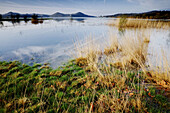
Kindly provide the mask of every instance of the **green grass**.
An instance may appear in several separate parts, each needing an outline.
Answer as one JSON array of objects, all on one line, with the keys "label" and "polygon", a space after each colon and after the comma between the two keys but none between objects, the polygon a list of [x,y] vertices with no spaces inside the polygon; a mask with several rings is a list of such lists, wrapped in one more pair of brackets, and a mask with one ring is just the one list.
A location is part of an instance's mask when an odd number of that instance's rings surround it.
[{"label": "green grass", "polygon": [[[168,112],[168,99],[164,94],[167,92],[158,90],[156,87],[150,87],[145,91],[140,85],[145,78],[140,77],[140,81],[136,75],[139,72],[133,71],[129,71],[125,80],[125,86],[120,86],[118,81],[115,80],[112,75],[107,77],[99,77],[95,72],[89,71],[88,72],[78,64],[73,60],[62,66],[56,69],[55,70],[48,66],[47,65],[35,64],[31,66],[21,63],[17,61],[9,62],[0,62],[0,112],[30,112],[28,113],[37,112],[48,112],[46,113],[62,112],[115,112],[113,111],[120,112],[125,111],[132,112]],[[141,94],[141,107],[137,105],[132,102]],[[115,75],[121,76],[126,73],[122,70],[115,69]],[[133,91],[133,95],[129,96],[129,92],[125,93],[125,91],[129,91],[131,90]],[[128,101],[127,105],[125,106],[120,103],[125,102]],[[123,105],[125,109],[121,108]],[[127,96],[129,98],[123,98]]]}]

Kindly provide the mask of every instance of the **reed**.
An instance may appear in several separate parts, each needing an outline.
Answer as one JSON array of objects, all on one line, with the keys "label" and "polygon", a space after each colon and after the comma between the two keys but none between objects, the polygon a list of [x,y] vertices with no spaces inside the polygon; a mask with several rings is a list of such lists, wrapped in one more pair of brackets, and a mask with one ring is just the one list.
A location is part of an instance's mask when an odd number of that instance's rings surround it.
[{"label": "reed", "polygon": [[170,85],[169,76],[170,72],[169,63],[169,59],[164,56],[166,56],[164,52],[162,52],[162,56],[160,60],[156,60],[157,65],[154,65],[147,56],[148,46],[149,42],[146,43],[145,38],[150,36],[142,33],[145,32],[137,32],[133,34],[126,35],[120,39],[112,34],[108,40],[98,40],[92,37],[83,42],[79,41],[75,43],[75,50],[77,54],[75,60],[70,61],[64,65],[54,70],[48,66],[50,64],[39,65],[41,64],[35,64],[31,66],[15,61],[11,62],[0,62],[0,112],[49,112],[47,113],[56,112],[97,112],[138,112],[168,112],[168,100],[169,94],[167,93],[170,89],[168,89]]},{"label": "reed", "polygon": [[[145,66],[143,66],[146,60],[147,53],[148,43],[145,42],[146,39],[142,37],[145,35],[137,33],[136,34],[132,34],[128,36],[125,36],[120,40],[118,42],[118,38],[116,36],[110,35],[110,37],[108,41],[105,40],[105,44],[99,42],[99,43],[93,39],[94,40],[90,40],[83,42],[86,44],[81,44],[78,42],[75,43],[80,44],[80,45],[76,46],[77,56],[80,57],[86,58],[89,65],[96,65],[101,63],[101,59],[109,60],[107,62],[111,63],[106,65],[109,65],[115,63],[115,66],[119,62],[121,66],[126,67],[130,67],[136,66],[133,68]],[[85,45],[86,46],[79,46],[81,45]],[[145,37],[147,37],[146,35]],[[102,42],[104,42],[103,40]]]},{"label": "reed", "polygon": [[[136,32],[137,33],[132,33],[125,36],[118,40],[118,36],[110,35],[110,36],[109,40],[105,41],[105,44],[95,40],[96,39],[90,40],[88,40],[81,44],[79,42],[79,46],[76,46],[76,49],[79,62],[84,61],[87,67],[92,71],[97,71],[101,76],[105,76],[109,73],[106,73],[108,72],[103,70],[109,70],[114,67],[119,69],[128,71],[133,70],[142,70],[146,75],[149,71],[149,73],[153,73],[153,75],[156,75],[160,77],[154,78],[160,81],[162,81],[161,80],[170,82],[168,74],[169,74],[169,66],[167,58],[164,57],[166,56],[162,54],[163,59],[158,60],[153,62],[162,62],[161,66],[156,66],[158,67],[162,67],[161,69],[155,68],[153,66],[152,62],[149,69],[148,64],[150,59],[148,59],[148,47],[150,40],[150,35],[140,31]],[[167,72],[162,72],[159,70],[164,70]],[[102,42],[104,42],[103,39]],[[152,66],[152,70],[151,67],[151,65]]]},{"label": "reed", "polygon": [[[91,36],[88,38],[83,42],[76,41],[75,44],[75,50],[77,55],[76,55],[78,59],[77,58],[77,62],[79,59],[79,62],[83,61],[87,62],[88,66],[92,69],[90,70],[95,70],[97,69],[97,65],[102,54],[101,45],[97,43],[100,43],[98,42]],[[86,61],[84,60],[85,58],[86,60]]]},{"label": "reed", "polygon": [[[105,46],[101,43],[95,40],[89,42],[84,42],[83,46],[77,48],[77,51],[81,58],[88,60],[86,67],[90,66],[90,73],[95,77],[91,80],[96,80],[98,85],[105,89],[100,93],[98,93],[98,98],[95,104],[95,110],[90,109],[90,111],[97,112],[138,112],[148,112],[148,105],[153,113],[157,111],[152,110],[153,103],[146,100],[149,98],[158,98],[158,96],[153,96],[156,95],[155,90],[158,90],[158,89],[152,89],[152,87],[157,88],[157,85],[161,85],[161,89],[159,91],[163,88],[167,88],[170,86],[169,82],[169,67],[168,60],[164,56],[163,58],[162,68],[160,69],[154,68],[154,66],[150,65],[150,69],[147,65],[149,61],[148,56],[147,58],[148,52],[148,45],[150,41],[150,35],[143,34],[146,32],[135,32],[137,33],[126,35],[120,39],[112,34]],[[88,86],[92,86],[92,82],[87,82]],[[103,50],[98,48],[103,47]],[[94,62],[88,59],[93,59]],[[162,60],[158,60],[160,61],[155,62],[162,62]],[[95,68],[96,69],[92,69],[92,67]],[[81,56],[80,54],[79,52],[81,52]],[[83,49],[88,48],[90,49]],[[152,66],[152,71],[151,69]]]},{"label": "reed", "polygon": [[158,20],[160,21],[156,20],[142,19],[129,19],[123,18],[119,18],[113,21],[108,24],[110,26],[115,26],[121,28],[159,28],[168,29],[170,26],[170,22],[168,21],[164,21]]}]

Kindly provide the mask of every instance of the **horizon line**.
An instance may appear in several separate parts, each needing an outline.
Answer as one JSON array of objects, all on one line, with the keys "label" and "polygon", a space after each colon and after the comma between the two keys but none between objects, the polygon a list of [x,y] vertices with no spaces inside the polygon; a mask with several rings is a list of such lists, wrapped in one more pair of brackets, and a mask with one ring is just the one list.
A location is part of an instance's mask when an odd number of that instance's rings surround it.
[{"label": "horizon line", "polygon": [[[37,13],[33,12],[29,13],[25,12],[27,13],[22,13],[15,11],[7,11],[9,12],[2,14],[1,12],[0,14],[4,15],[5,14],[12,12],[13,13],[26,14],[41,14],[48,15],[52,15],[56,13],[69,14],[74,14],[79,13],[88,14],[81,11],[78,11],[74,13],[65,13],[57,11],[56,12],[51,14],[43,13]],[[137,13],[137,14],[150,12],[155,11],[170,11],[169,9],[164,9],[166,10],[154,10],[144,11],[139,13],[135,12],[119,12],[112,14],[107,14],[98,15],[96,16],[109,15],[124,14],[133,14]],[[93,16],[94,16],[94,15],[93,14]]]}]

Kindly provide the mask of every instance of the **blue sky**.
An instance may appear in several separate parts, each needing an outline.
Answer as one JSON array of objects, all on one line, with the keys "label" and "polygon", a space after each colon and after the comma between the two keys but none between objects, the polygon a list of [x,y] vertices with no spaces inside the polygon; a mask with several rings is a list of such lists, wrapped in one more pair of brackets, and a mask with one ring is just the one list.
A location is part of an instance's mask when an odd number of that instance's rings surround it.
[{"label": "blue sky", "polygon": [[148,11],[155,10],[159,10],[170,9],[170,0],[0,0],[0,13],[2,14],[6,13],[10,11],[22,13],[35,13],[52,14],[56,12],[69,13],[75,13],[80,11],[85,13],[88,14],[99,16],[100,15],[114,14],[119,13],[135,13]]}]

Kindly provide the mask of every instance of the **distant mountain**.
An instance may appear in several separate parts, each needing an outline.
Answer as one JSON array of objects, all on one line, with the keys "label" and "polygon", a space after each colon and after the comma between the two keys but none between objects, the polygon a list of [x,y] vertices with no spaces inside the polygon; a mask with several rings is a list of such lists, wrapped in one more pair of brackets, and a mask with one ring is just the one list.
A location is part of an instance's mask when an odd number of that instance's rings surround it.
[{"label": "distant mountain", "polygon": [[[51,15],[41,14],[35,14],[39,16],[37,17],[96,17],[94,16],[87,15],[81,12],[80,12],[73,14],[65,14],[58,12]],[[2,17],[5,18],[11,18],[11,16],[21,15],[19,16],[21,17],[26,17],[24,16],[31,17],[32,17],[33,14],[22,14],[14,12],[9,12],[5,14],[2,14]]]},{"label": "distant mountain", "polygon": [[71,14],[72,17],[95,17],[93,16],[87,15],[81,12],[78,12],[74,14]]},{"label": "distant mountain", "polygon": [[69,14],[65,14],[58,12],[55,13],[49,16],[54,17],[69,17],[71,15]]},{"label": "distant mountain", "polygon": [[2,17],[5,18],[12,16],[10,15],[16,16],[17,15],[21,15],[18,13],[13,12],[9,12],[5,14],[2,14]]},{"label": "distant mountain", "polygon": [[143,18],[158,19],[170,19],[170,11],[148,11],[150,12],[138,13],[121,13],[113,15],[108,15],[103,17],[112,17],[116,18],[120,17],[135,18]]},{"label": "distant mountain", "polygon": [[[9,12],[5,14],[2,14],[2,17],[5,18],[10,18],[12,14],[12,16],[20,15],[20,17],[25,17],[23,16],[32,17],[33,14],[22,14],[14,12]],[[37,17],[51,17],[49,15],[43,14],[35,14],[39,16]]]},{"label": "distant mountain", "polygon": [[65,14],[58,12],[53,14],[52,13],[51,17],[96,17],[94,16],[87,15],[81,12],[78,12],[74,14]]}]

